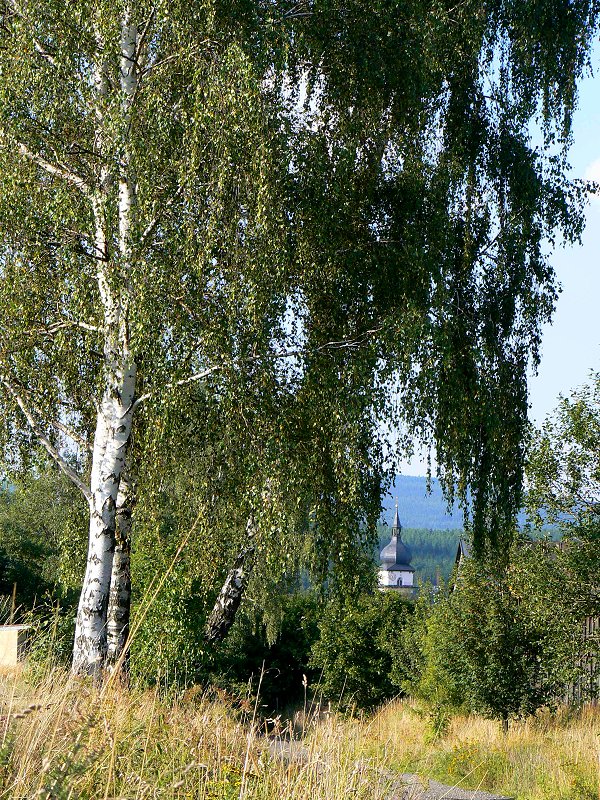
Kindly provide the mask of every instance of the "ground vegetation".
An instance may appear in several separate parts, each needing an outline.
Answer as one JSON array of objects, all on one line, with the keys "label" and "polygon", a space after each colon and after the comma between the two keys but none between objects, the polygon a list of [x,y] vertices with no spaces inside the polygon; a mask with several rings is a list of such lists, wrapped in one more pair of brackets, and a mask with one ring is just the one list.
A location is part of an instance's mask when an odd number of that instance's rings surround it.
[{"label": "ground vegetation", "polygon": [[443,738],[430,739],[427,720],[413,703],[400,700],[383,706],[375,715],[361,719],[343,718],[310,704],[290,722],[297,738],[293,757],[283,758],[290,730],[284,718],[270,720],[267,733],[257,723],[252,702],[242,708],[225,699],[207,698],[201,690],[166,698],[157,690],[126,690],[118,683],[82,692],[80,683],[68,682],[64,673],[54,672],[38,683],[0,676],[1,735],[0,788],[8,800],[26,797],[152,797],[158,793],[167,800],[196,797],[200,800],[303,798],[317,795],[325,800],[340,800],[348,796],[373,800],[388,798],[395,773],[416,772],[426,785],[431,776],[448,784],[532,800],[545,800],[550,794],[560,800],[590,800],[598,795],[598,777],[596,768],[598,713],[594,708],[547,713],[513,726],[506,737],[497,723],[474,716],[455,716]]}]

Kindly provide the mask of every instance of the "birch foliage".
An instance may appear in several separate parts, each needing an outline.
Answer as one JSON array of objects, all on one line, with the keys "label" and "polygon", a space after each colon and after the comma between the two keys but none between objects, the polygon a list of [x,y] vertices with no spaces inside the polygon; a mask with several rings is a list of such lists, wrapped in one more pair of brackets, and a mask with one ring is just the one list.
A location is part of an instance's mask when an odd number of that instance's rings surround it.
[{"label": "birch foliage", "polygon": [[[121,475],[132,473],[149,495],[170,489],[162,470],[175,468],[178,448],[197,446],[199,532],[209,532],[216,514],[235,504],[240,519],[258,515],[257,560],[275,577],[289,541],[281,531],[306,531],[306,559],[323,575],[334,562],[351,575],[355,547],[375,525],[384,466],[383,424],[400,431],[394,456],[400,456],[415,435],[434,449],[446,490],[473,495],[476,542],[501,537],[520,502],[527,367],[536,362],[541,323],[549,317],[556,294],[544,244],[558,228],[568,241],[581,233],[580,190],[565,180],[566,154],[577,79],[584,68],[598,9],[589,2],[520,3],[324,2],[305,3],[55,2],[5,0],[0,27],[0,237],[2,252],[0,372],[4,458],[21,467],[34,439],[81,490],[90,507],[90,547],[75,644],[75,670],[96,672],[106,656],[106,617]],[[538,122],[544,146],[535,147],[528,131]],[[64,456],[76,449],[81,470]]]}]

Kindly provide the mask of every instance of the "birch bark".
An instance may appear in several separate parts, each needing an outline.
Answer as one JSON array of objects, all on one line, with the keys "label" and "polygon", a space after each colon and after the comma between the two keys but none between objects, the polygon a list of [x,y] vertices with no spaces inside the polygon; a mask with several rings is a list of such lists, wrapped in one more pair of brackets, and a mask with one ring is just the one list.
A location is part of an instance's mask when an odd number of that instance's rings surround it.
[{"label": "birch bark", "polygon": [[[91,475],[90,522],[87,567],[78,609],[73,656],[73,673],[97,675],[105,664],[108,652],[107,617],[112,573],[114,569],[121,573],[126,550],[116,542],[116,518],[119,490],[131,432],[136,383],[136,363],[130,348],[129,331],[132,256],[131,229],[135,209],[136,189],[130,145],[132,109],[137,86],[136,50],[138,34],[128,7],[122,17],[118,92],[120,150],[117,168],[112,171],[108,165],[103,166],[93,204],[96,232],[95,245],[98,256],[98,283],[104,318],[104,365],[105,387],[97,415]],[[105,112],[110,85],[107,62],[100,62],[95,81],[97,93],[97,141],[101,152],[108,139]],[[112,254],[109,245],[111,197],[115,171],[118,178],[118,197],[117,208],[118,252]],[[97,35],[97,49],[100,59],[104,50],[102,36]],[[120,637],[113,625],[114,644]],[[116,547],[118,565],[114,565]]]},{"label": "birch bark", "polygon": [[210,642],[220,642],[225,638],[233,624],[252,570],[255,548],[252,543],[256,530],[254,519],[250,516],[246,528],[247,539],[251,542],[244,546],[237,556],[220,591],[205,627],[205,638]]},{"label": "birch bark", "polygon": [[117,497],[115,546],[112,567],[107,617],[107,660],[109,667],[120,667],[127,670],[127,655],[123,656],[129,631],[131,590],[131,581],[130,562],[132,517],[135,498],[133,487],[126,473],[121,475],[118,497]]}]

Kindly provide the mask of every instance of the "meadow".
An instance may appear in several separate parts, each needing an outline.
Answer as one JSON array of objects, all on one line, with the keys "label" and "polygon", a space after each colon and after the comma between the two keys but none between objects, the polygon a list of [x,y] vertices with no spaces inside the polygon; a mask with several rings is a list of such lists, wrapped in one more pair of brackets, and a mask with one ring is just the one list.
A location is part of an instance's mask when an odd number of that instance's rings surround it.
[{"label": "meadow", "polygon": [[452,717],[441,728],[412,701],[399,700],[386,704],[371,716],[352,718],[309,703],[288,721],[283,718],[264,719],[259,701],[233,699],[222,693],[193,688],[176,696],[161,696],[158,690],[129,688],[112,679],[99,688],[56,671],[34,681],[25,673],[0,676],[0,799],[42,798],[56,800],[71,798],[136,799],[148,798],[220,800],[344,799],[383,800],[394,796],[391,776],[401,772],[417,773],[425,782],[431,777],[462,788],[479,788],[529,800],[598,800],[600,709],[591,707],[544,712],[527,721],[513,723],[506,737],[497,723],[474,717]]}]

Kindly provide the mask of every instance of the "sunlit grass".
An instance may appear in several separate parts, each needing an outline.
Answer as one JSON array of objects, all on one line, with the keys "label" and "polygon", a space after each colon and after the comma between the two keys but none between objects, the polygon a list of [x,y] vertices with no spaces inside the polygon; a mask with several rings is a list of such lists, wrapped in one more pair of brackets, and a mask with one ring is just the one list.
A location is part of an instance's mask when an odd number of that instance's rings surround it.
[{"label": "sunlit grass", "polygon": [[[0,798],[136,798],[205,798],[209,800],[318,800],[375,799],[389,797],[389,771],[412,772],[466,788],[480,788],[529,800],[598,800],[600,712],[596,709],[541,714],[529,721],[513,724],[505,737],[499,724],[474,717],[453,717],[444,736],[432,740],[429,720],[408,701],[391,702],[370,718],[350,719],[311,706],[292,723],[271,720],[267,736],[265,725],[257,721],[253,703],[234,703],[193,688],[177,698],[164,699],[157,691],[128,688],[114,681],[102,689],[54,671],[36,684],[27,681],[27,673],[0,676]],[[297,742],[289,743],[292,726]]]},{"label": "sunlit grass", "polygon": [[508,733],[504,734],[499,723],[473,716],[457,716],[449,720],[447,734],[431,741],[427,719],[411,702],[399,701],[387,705],[369,722],[371,752],[382,752],[391,765],[401,771],[413,772],[466,788],[477,788],[532,800],[557,800],[571,798],[581,800],[597,800],[599,796],[600,748],[600,708],[588,707],[581,710],[563,709],[556,713],[545,711],[528,720],[512,723]]},{"label": "sunlit grass", "polygon": [[253,717],[253,709],[234,708],[221,699],[212,701],[200,693],[186,693],[181,699],[164,701],[157,692],[128,689],[115,682],[103,690],[56,672],[37,686],[26,683],[23,677],[0,677],[0,798],[206,798],[212,800],[290,798],[384,798],[386,782],[374,782],[369,765],[356,761],[355,748],[346,744],[342,727],[323,721],[318,746],[308,742],[290,753],[285,728],[267,738],[262,727]]}]

